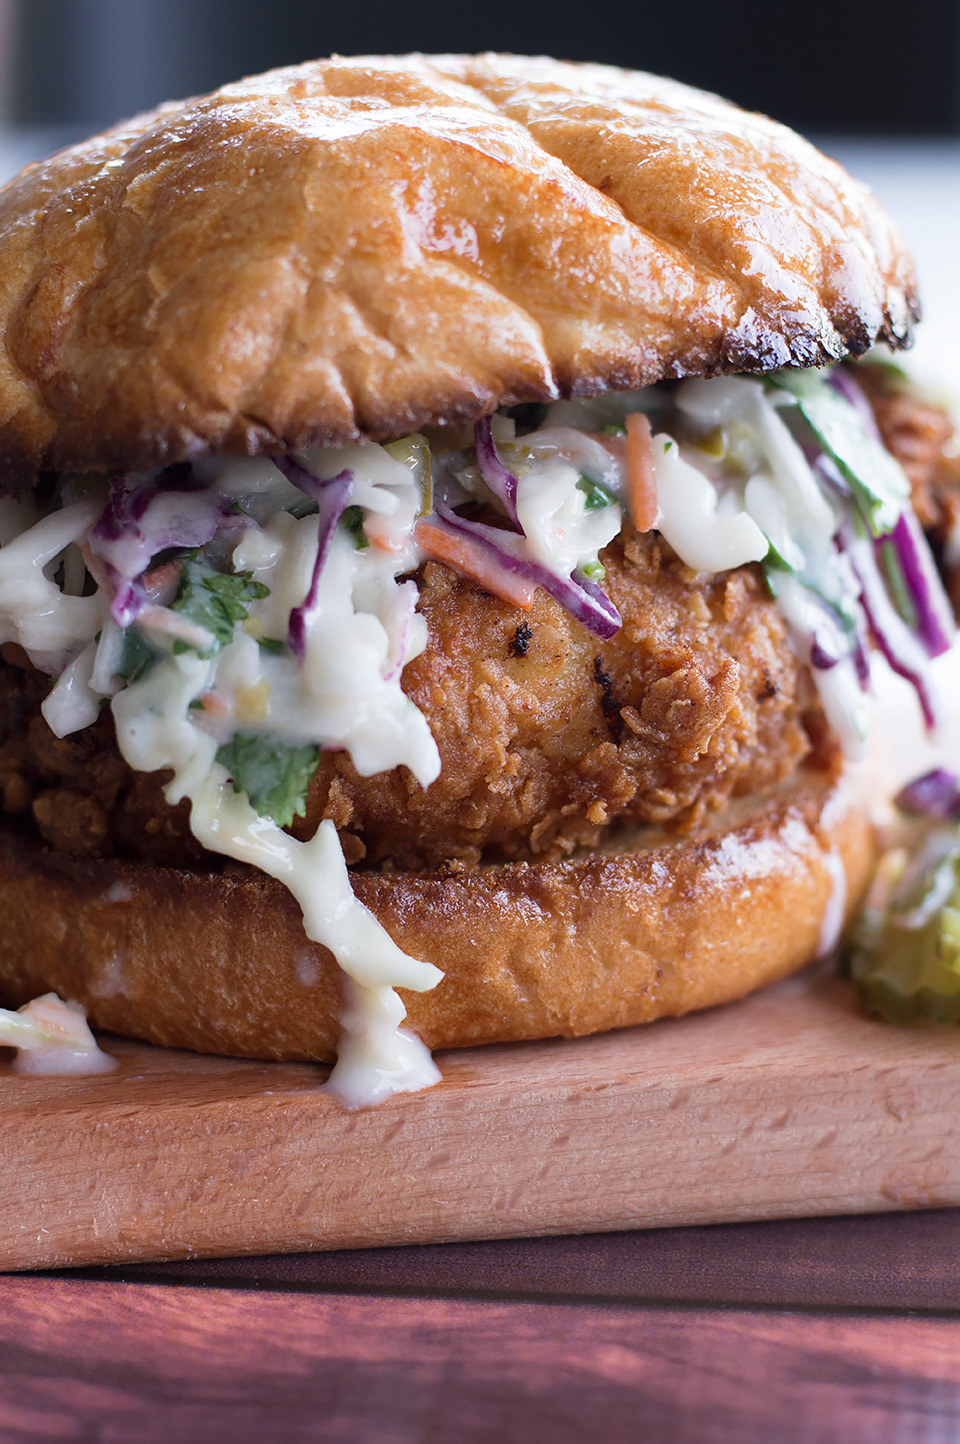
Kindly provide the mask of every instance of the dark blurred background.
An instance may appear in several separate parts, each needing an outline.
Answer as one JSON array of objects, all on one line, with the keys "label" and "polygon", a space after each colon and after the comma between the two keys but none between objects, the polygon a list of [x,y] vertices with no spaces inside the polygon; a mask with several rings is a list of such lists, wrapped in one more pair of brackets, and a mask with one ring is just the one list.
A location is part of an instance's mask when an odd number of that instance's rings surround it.
[{"label": "dark blurred background", "polygon": [[879,0],[792,0],[662,0],[655,4],[626,0],[584,5],[562,0],[481,0],[470,5],[446,0],[127,0],[0,0],[0,101],[7,123],[83,133],[166,99],[200,92],[247,73],[332,52],[505,49],[603,61],[667,73],[777,116],[807,132],[858,135],[946,136],[960,134],[960,0],[915,0],[910,4]]}]

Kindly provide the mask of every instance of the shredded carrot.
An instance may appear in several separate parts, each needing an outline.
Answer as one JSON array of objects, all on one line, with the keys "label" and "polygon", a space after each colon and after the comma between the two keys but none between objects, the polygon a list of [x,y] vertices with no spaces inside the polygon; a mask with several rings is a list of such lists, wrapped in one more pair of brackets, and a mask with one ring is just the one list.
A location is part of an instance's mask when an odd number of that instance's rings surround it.
[{"label": "shredded carrot", "polygon": [[112,584],[109,571],[105,564],[91,552],[88,540],[83,540],[80,544],[81,553],[88,572],[100,588],[104,590],[108,596],[113,596],[114,588]]},{"label": "shredded carrot", "polygon": [[152,601],[157,601],[166,593],[170,593],[170,600],[176,591],[185,563],[181,560],[174,560],[152,569],[143,576],[142,582],[147,595]]},{"label": "shredded carrot", "polygon": [[499,567],[481,546],[467,537],[449,532],[424,519],[416,524],[415,536],[418,543],[428,555],[476,581],[488,591],[525,611],[531,609],[536,588],[534,584]]},{"label": "shredded carrot", "polygon": [[215,716],[226,716],[229,712],[229,707],[221,695],[213,690],[204,694],[200,699],[202,709]]},{"label": "shredded carrot", "polygon": [[397,541],[381,518],[379,526],[377,514],[368,512],[364,520],[363,530],[371,546],[377,550],[389,553],[398,553],[403,551],[403,543]]},{"label": "shredded carrot", "polygon": [[626,451],[627,469],[626,484],[628,508],[632,520],[638,532],[647,532],[656,525],[658,508],[650,422],[644,413],[631,413],[626,418]]}]

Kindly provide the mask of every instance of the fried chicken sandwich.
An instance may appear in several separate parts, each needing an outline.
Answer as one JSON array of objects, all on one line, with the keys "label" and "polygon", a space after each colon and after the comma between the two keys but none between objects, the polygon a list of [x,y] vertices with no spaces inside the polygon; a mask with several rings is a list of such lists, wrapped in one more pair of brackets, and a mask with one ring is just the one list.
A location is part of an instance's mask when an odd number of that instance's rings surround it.
[{"label": "fried chicken sandwich", "polygon": [[352,1105],[435,1081],[429,1048],[598,1032],[733,999],[828,950],[862,890],[875,852],[868,808],[849,774],[868,746],[872,654],[909,681],[931,726],[938,711],[930,660],[950,648],[953,620],[923,528],[947,536],[957,493],[943,415],[914,401],[889,365],[856,361],[874,346],[905,347],[918,311],[911,262],[869,192],[783,126],[673,82],[614,68],[489,55],[324,60],[268,74],[144,116],[28,169],[0,193],[0,697],[0,983],[14,1005],[48,989],[85,1007],[95,1025],[173,1046],[265,1058],[337,1060],[332,1087]]}]

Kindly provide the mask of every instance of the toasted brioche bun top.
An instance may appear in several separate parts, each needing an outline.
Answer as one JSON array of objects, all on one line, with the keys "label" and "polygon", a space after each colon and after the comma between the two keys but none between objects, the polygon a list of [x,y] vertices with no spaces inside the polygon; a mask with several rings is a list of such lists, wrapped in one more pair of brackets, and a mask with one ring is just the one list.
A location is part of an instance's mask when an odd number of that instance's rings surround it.
[{"label": "toasted brioche bun top", "polygon": [[414,57],[321,60],[239,82],[204,98],[166,106],[29,168],[0,193],[0,458],[6,486],[28,482],[43,468],[145,468],[211,451],[253,453],[402,435],[426,424],[469,421],[507,403],[638,387],[663,378],[822,364],[882,340],[904,346],[918,312],[912,268],[899,239],[867,190],[786,128],[699,91],[639,72],[501,55]]}]

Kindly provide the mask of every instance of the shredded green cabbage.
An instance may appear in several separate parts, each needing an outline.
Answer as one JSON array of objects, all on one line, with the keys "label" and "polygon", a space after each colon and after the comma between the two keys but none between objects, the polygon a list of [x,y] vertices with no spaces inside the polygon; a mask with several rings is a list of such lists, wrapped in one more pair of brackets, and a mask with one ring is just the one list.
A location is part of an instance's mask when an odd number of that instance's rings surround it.
[{"label": "shredded green cabbage", "polygon": [[909,497],[908,481],[899,464],[875,437],[868,434],[854,407],[831,387],[821,373],[808,370],[774,372],[766,380],[795,398],[798,409],[824,451],[831,457],[853,490],[862,514],[874,535],[883,535],[894,527]]}]

